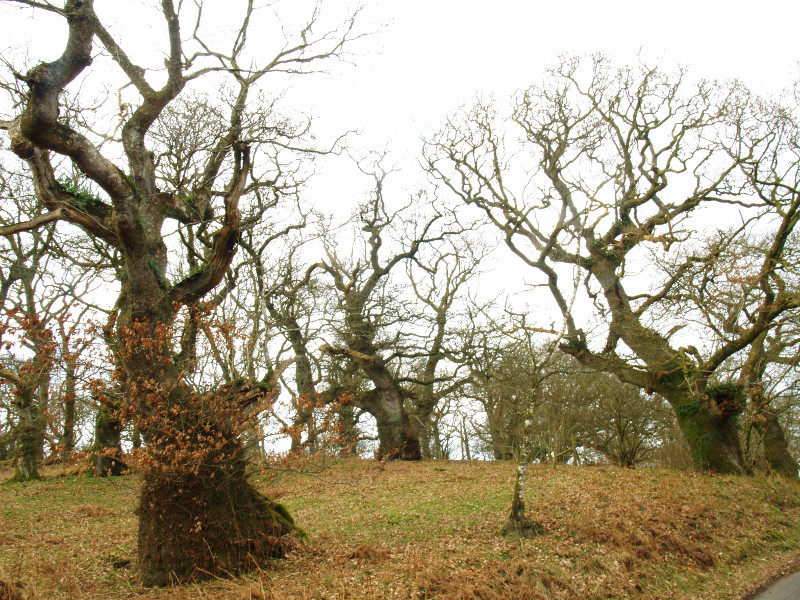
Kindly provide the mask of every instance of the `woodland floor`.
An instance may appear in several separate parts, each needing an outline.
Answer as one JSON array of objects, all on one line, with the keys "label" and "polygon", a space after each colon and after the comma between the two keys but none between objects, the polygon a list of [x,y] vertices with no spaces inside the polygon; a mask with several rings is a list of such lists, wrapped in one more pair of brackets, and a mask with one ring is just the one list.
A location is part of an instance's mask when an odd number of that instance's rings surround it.
[{"label": "woodland floor", "polygon": [[546,533],[532,540],[507,541],[498,535],[509,506],[515,464],[498,462],[466,462],[380,463],[353,460],[312,468],[303,474],[272,471],[255,477],[260,487],[287,506],[310,537],[287,557],[247,576],[167,589],[148,589],[138,586],[135,547],[138,476],[99,480],[78,476],[59,476],[55,467],[38,483],[0,485],[0,581],[15,585],[30,599],[206,599],[210,600],[440,598],[477,599],[740,599],[800,557],[800,485],[775,479],[714,476],[674,471],[600,467],[532,466],[526,501],[529,515],[544,525]]}]

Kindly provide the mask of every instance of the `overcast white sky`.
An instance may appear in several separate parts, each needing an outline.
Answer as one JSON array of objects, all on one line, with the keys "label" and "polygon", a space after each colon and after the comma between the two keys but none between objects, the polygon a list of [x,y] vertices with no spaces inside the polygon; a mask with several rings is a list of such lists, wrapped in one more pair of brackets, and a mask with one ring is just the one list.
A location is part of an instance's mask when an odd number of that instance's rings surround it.
[{"label": "overcast white sky", "polygon": [[[644,2],[640,0],[563,0],[559,2],[532,0],[364,0],[358,30],[373,33],[350,47],[353,64],[332,64],[328,73],[296,79],[285,100],[291,105],[315,114],[315,129],[324,137],[355,129],[362,133],[348,142],[364,149],[390,149],[393,162],[411,166],[419,155],[420,138],[439,126],[447,113],[472,100],[476,93],[494,94],[499,103],[515,90],[540,80],[546,67],[554,66],[560,53],[584,54],[601,51],[623,64],[642,56],[650,62],[687,66],[696,78],[738,78],[761,93],[777,93],[798,78],[800,2],[793,0],[762,0],[758,5],[748,0],[674,0],[670,2]],[[164,44],[164,26],[157,0],[95,0],[96,10],[132,56],[150,68],[160,65]],[[0,49],[20,69],[19,48],[29,45],[30,63],[53,59],[63,50],[66,28],[62,18],[0,0],[0,21],[4,37]],[[306,197],[323,210],[334,211],[361,200],[369,184],[347,161],[324,162]],[[263,23],[250,34],[252,47],[267,48],[281,39],[268,25],[273,10],[290,32],[305,20],[315,0],[256,0]],[[236,26],[245,5],[244,0],[205,0],[209,37]],[[325,20],[336,23],[350,14],[359,0],[323,0],[323,33]],[[395,178],[409,184],[415,177],[407,172]],[[189,37],[192,23],[184,22],[182,32]],[[270,50],[263,50],[262,62],[269,57]]]},{"label": "overcast white sky", "polygon": [[[304,108],[313,108],[321,128],[363,130],[365,144],[403,146],[439,124],[446,113],[471,100],[475,93],[494,93],[499,100],[541,78],[544,68],[554,65],[559,53],[582,54],[601,51],[622,62],[634,61],[639,53],[651,60],[688,66],[697,77],[718,78],[738,77],[759,91],[776,92],[798,77],[800,2],[789,0],[762,0],[758,3],[742,0],[674,0],[670,2],[644,2],[640,0],[563,0],[559,2],[534,0],[364,0],[359,29],[375,33],[352,47],[354,65],[334,65],[328,77],[313,76],[294,82],[293,95]],[[64,21],[30,9],[20,9],[8,0],[0,0],[0,15],[5,43],[0,42],[0,53],[33,40],[30,57],[51,59],[63,49]],[[146,49],[149,36],[163,39],[163,21],[146,9],[161,4],[153,0],[95,0],[96,9],[105,20],[117,19],[114,34],[134,30],[136,21],[149,18],[150,34],[136,44]],[[288,26],[313,4],[312,0],[264,0],[255,4],[283,16]],[[205,0],[210,25],[224,27],[224,18],[237,18],[239,0]],[[334,21],[349,13],[359,0],[323,0],[323,13]],[[254,46],[275,37],[274,32],[253,32],[250,39]],[[183,35],[190,35],[191,23],[183,23]]]},{"label": "overcast white sky", "polygon": [[386,27],[360,46],[355,68],[338,70],[336,81],[329,81],[315,111],[322,117],[356,123],[365,128],[367,139],[418,137],[424,130],[441,122],[443,115],[471,99],[476,92],[493,93],[499,99],[540,79],[544,69],[555,64],[559,52],[581,54],[601,51],[621,61],[634,61],[638,55],[690,67],[695,76],[709,78],[740,78],[757,90],[776,92],[789,84],[798,75],[797,62],[800,57],[797,28],[800,18],[800,3],[792,0],[765,0],[757,4],[751,1],[679,0],[668,2],[644,2],[640,0],[564,0],[560,2],[529,0],[414,0],[394,1],[367,0],[364,18],[369,28],[385,22]]}]

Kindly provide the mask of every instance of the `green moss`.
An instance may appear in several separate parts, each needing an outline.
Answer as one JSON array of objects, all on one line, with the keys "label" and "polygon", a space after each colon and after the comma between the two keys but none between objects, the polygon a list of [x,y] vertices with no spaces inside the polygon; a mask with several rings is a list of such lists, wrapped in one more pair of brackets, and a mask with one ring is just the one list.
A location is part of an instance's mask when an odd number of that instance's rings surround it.
[{"label": "green moss", "polygon": [[192,265],[189,271],[187,278],[191,278],[199,275],[205,271],[207,267],[207,263],[203,262],[199,262],[193,265]]},{"label": "green moss", "polygon": [[69,195],[72,199],[72,205],[79,210],[85,213],[103,217],[110,215],[111,210],[108,205],[99,198],[86,190],[80,187],[73,181],[64,178],[57,180],[56,184],[60,192]]},{"label": "green moss", "polygon": [[709,384],[706,389],[708,396],[718,402],[726,400],[736,400],[743,393],[743,387],[736,382],[728,381],[729,382],[724,382]]},{"label": "green moss", "polygon": [[169,284],[166,278],[163,270],[159,263],[153,259],[148,260],[148,265],[150,269],[157,281],[159,286],[160,287],[165,290],[169,289]]},{"label": "green moss", "polygon": [[675,411],[679,420],[687,419],[698,416],[703,412],[703,408],[697,402],[686,402],[686,403],[675,405]]},{"label": "green moss", "polygon": [[276,502],[274,504],[274,508],[277,513],[290,524],[294,527],[294,520],[285,505]]},{"label": "green moss", "polygon": [[188,213],[193,213],[197,208],[197,198],[194,194],[190,194],[180,199],[182,203],[186,208]]}]

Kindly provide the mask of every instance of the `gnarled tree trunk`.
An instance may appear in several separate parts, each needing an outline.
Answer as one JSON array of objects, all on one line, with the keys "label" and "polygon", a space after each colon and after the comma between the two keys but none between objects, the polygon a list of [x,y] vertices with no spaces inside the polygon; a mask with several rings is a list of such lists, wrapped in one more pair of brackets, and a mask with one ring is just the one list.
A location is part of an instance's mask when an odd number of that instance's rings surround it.
[{"label": "gnarled tree trunk", "polygon": [[674,409],[679,426],[689,446],[694,465],[697,469],[714,471],[722,473],[741,474],[746,473],[739,439],[737,418],[740,411],[713,414],[704,403],[690,396],[674,397],[665,396]]},{"label": "gnarled tree trunk", "polygon": [[128,470],[128,465],[124,462],[121,441],[121,435],[123,424],[119,414],[120,409],[119,400],[114,401],[110,396],[103,396],[98,403],[98,409],[95,421],[95,438],[92,453],[92,461],[95,475],[99,477],[124,475]]},{"label": "gnarled tree trunk", "polygon": [[[139,505],[138,557],[142,581],[145,585],[165,585],[205,577],[215,573],[236,573],[283,554],[286,542],[282,537],[296,528],[286,509],[266,498],[249,483],[246,471],[246,455],[241,436],[255,407],[262,405],[272,389],[240,382],[203,394],[194,391],[183,382],[166,347],[161,319],[149,323],[138,318],[131,326],[119,325],[120,345],[133,349],[119,354],[126,370],[120,374],[124,381],[127,404],[145,441],[145,452],[141,463],[144,479]],[[125,319],[128,311],[123,311],[119,320]]]},{"label": "gnarled tree trunk", "polygon": [[774,343],[774,348],[767,348],[767,331],[756,338],[751,347],[740,374],[739,383],[746,390],[753,413],[751,418],[754,427],[761,437],[765,461],[773,471],[789,478],[798,478],[798,463],[789,451],[787,441],[776,412],[770,404],[770,399],[765,390],[764,378],[770,359],[778,358],[783,347],[781,343]]},{"label": "gnarled tree trunk", "polygon": [[789,451],[787,441],[783,429],[778,420],[778,416],[774,410],[767,406],[758,413],[758,419],[754,424],[761,435],[766,460],[772,470],[786,477],[796,479],[798,475],[798,466],[796,461]]},{"label": "gnarled tree trunk", "polygon": [[41,449],[37,447],[41,439],[42,419],[34,398],[35,390],[30,387],[24,386],[18,389],[13,402],[18,421],[16,430],[15,471],[12,481],[27,481],[39,479],[38,468]]},{"label": "gnarled tree trunk", "polygon": [[[64,17],[69,32],[62,55],[52,62],[42,62],[18,77],[30,88],[15,119],[0,124],[9,135],[13,152],[28,165],[42,212],[28,221],[1,228],[0,235],[12,235],[63,220],[78,226],[97,244],[106,244],[119,258],[121,290],[117,305],[116,338],[113,343],[122,407],[146,442],[139,466],[144,478],[139,511],[139,566],[144,584],[159,585],[243,569],[283,550],[281,536],[295,528],[285,510],[262,496],[248,483],[240,435],[246,423],[270,396],[267,389],[242,383],[199,395],[181,371],[185,359],[171,351],[178,336],[171,330],[182,307],[192,307],[218,286],[229,269],[242,233],[239,200],[248,191],[270,189],[269,196],[282,196],[290,179],[277,157],[263,180],[252,174],[249,144],[301,149],[306,144],[286,143],[303,135],[290,126],[274,126],[262,117],[248,119],[248,99],[267,72],[305,72],[307,63],[338,55],[353,31],[352,17],[336,31],[314,36],[310,31],[318,13],[263,67],[239,68],[255,6],[248,2],[229,50],[214,52],[199,39],[202,14],[193,15],[194,37],[206,50],[186,59],[193,51],[183,47],[181,20],[188,8],[171,0],[155,3],[160,11],[164,65],[155,88],[151,68],[135,64],[94,11],[94,0],[64,0],[63,4],[38,1],[27,5]],[[119,137],[125,164],[115,164],[91,141],[97,136],[82,129],[85,119],[65,119],[59,108],[65,90],[99,56],[110,57],[138,96],[121,107]],[[160,151],[156,124],[168,121],[168,108],[190,82],[208,72],[228,76],[236,91],[230,103],[213,114],[228,116],[208,127],[194,129],[200,142],[170,139],[167,145],[187,143],[179,152],[192,157],[178,183],[157,169],[155,157]],[[161,234],[167,218],[185,228],[202,228],[209,238],[200,255],[184,256],[176,272],[190,274],[172,281],[168,272],[168,249]],[[69,161],[73,171],[92,182],[82,190],[60,184],[53,157]],[[90,79],[103,81],[104,67],[89,72]]]},{"label": "gnarled tree trunk", "polygon": [[363,408],[376,418],[379,440],[378,459],[421,460],[422,456],[418,430],[405,407],[401,389],[384,365],[373,361],[364,361],[363,368],[375,386],[368,402],[363,403]]}]

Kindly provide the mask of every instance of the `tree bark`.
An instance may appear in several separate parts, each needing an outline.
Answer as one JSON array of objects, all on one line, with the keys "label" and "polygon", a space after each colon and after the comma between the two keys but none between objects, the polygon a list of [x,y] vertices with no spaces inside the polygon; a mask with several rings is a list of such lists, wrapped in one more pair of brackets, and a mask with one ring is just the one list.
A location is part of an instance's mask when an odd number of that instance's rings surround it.
[{"label": "tree bark", "polygon": [[122,421],[119,416],[119,408],[118,403],[113,403],[108,399],[103,399],[99,404],[95,422],[95,437],[92,460],[95,475],[101,477],[125,475],[128,471],[128,465],[124,462],[121,444]]},{"label": "tree bark", "polygon": [[[380,460],[422,460],[422,454],[418,430],[404,404],[405,400],[403,391],[372,345],[359,339],[351,333],[350,348],[344,349],[334,348],[326,344],[321,347],[321,351],[334,355],[346,355],[354,361],[373,384],[374,388],[367,392],[354,394],[354,403],[376,419],[379,442],[379,447],[376,457]],[[350,332],[359,330],[351,326]]]},{"label": "tree bark", "polygon": [[532,538],[544,533],[544,527],[540,524],[531,520],[525,513],[524,498],[524,493],[527,476],[528,463],[529,459],[525,455],[518,466],[515,481],[511,508],[509,516],[502,529],[502,533],[505,538],[514,540],[522,538]]},{"label": "tree bark", "polygon": [[415,427],[401,406],[399,411],[395,399],[388,399],[383,401],[373,415],[376,419],[379,439],[378,459],[398,460],[421,460],[422,454],[419,438]]},{"label": "tree bark", "polygon": [[789,451],[787,441],[783,429],[780,424],[776,413],[768,404],[758,408],[754,418],[754,426],[761,436],[766,462],[773,471],[786,477],[794,479],[798,479],[798,466],[796,461]]},{"label": "tree bark", "polygon": [[741,399],[734,393],[727,394],[713,401],[710,409],[708,401],[699,399],[693,394],[686,392],[677,392],[667,393],[662,388],[661,392],[674,409],[680,429],[688,443],[695,468],[730,474],[746,474],[739,436],[738,417],[741,412]]},{"label": "tree bark", "polygon": [[421,447],[417,428],[410,417],[404,405],[404,400],[400,388],[383,365],[369,362],[363,368],[375,386],[374,395],[374,401],[363,407],[375,417],[377,423],[379,442],[378,459],[421,460],[422,456]]},{"label": "tree bark", "polygon": [[[291,436],[291,451],[296,452],[306,448],[315,453],[317,443],[316,438],[317,434],[314,419],[314,410],[316,402],[316,391],[311,362],[308,355],[308,351],[299,324],[295,318],[291,317],[287,322],[286,334],[295,354],[295,376],[299,397],[297,401],[297,418],[295,426],[298,430],[296,434]],[[302,441],[302,428],[307,429],[307,436],[305,442]]]},{"label": "tree bark", "polygon": [[420,413],[420,411],[415,411],[411,418],[416,424],[421,451],[421,455],[423,459],[431,459],[437,457],[435,448],[437,445],[438,440],[435,439],[437,434],[434,430],[435,426],[430,413]]},{"label": "tree bark", "polygon": [[41,417],[35,399],[35,390],[29,387],[23,387],[22,389],[18,389],[14,401],[15,410],[18,419],[16,439],[15,464],[15,471],[12,481],[29,481],[39,479],[38,468],[40,451],[37,447],[41,437]]},{"label": "tree bark", "polygon": [[63,402],[64,418],[62,436],[62,441],[65,462],[68,456],[75,450],[76,436],[75,437],[76,414],[76,402],[75,375],[74,366],[68,363],[65,378],[65,390]]},{"label": "tree bark", "polygon": [[767,331],[756,338],[752,344],[746,360],[742,367],[739,384],[745,387],[753,413],[752,420],[754,426],[761,436],[765,459],[770,469],[786,477],[798,479],[798,463],[789,451],[787,441],[776,412],[771,405],[765,389],[764,378],[770,359],[774,359],[773,353],[781,354],[782,346],[777,339],[773,340],[774,348],[767,348]]},{"label": "tree bark", "polygon": [[[144,585],[164,585],[205,578],[214,573],[236,573],[262,564],[270,558],[282,556],[285,551],[285,534],[295,530],[294,522],[284,507],[271,501],[256,490],[247,480],[245,452],[233,422],[225,422],[226,418],[237,418],[226,393],[218,390],[202,398],[185,398],[182,431],[175,430],[162,437],[150,429],[148,443],[158,452],[170,452],[178,447],[178,461],[170,461],[159,455],[145,472],[139,506],[138,557]],[[194,410],[208,403],[227,408],[227,417]],[[198,455],[198,460],[188,469],[179,464],[190,454]],[[165,430],[177,424],[161,422]],[[180,433],[188,433],[188,438],[184,440]]]}]

